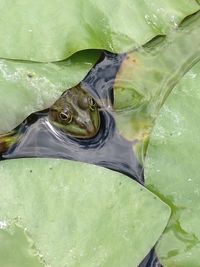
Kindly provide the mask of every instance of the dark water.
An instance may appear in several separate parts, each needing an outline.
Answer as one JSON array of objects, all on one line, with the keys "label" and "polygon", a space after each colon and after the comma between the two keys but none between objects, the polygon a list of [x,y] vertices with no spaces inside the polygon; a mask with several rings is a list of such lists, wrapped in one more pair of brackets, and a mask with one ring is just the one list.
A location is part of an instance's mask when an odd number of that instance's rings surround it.
[{"label": "dark water", "polygon": [[[70,138],[63,133],[55,129],[49,122],[47,118],[47,111],[39,112],[31,115],[16,129],[23,134],[19,143],[9,149],[6,153],[2,155],[2,159],[7,159],[23,157],[50,157],[61,158],[86,162],[106,167],[113,170],[123,173],[142,184],[144,183],[142,166],[137,161],[132,149],[132,144],[120,136],[115,126],[115,122],[112,115],[109,111],[109,106],[111,106],[113,101],[113,85],[116,74],[125,55],[117,55],[105,52],[104,52],[100,60],[87,76],[82,82],[83,86],[93,95],[95,99],[103,99],[104,104],[108,109],[102,109],[101,114],[101,127],[99,132],[94,138],[87,140],[81,140]],[[153,249],[138,267],[161,267]]]},{"label": "dark water", "polygon": [[[39,112],[31,115],[19,126],[18,131],[23,133],[23,136],[20,142],[17,146],[11,148],[7,153],[2,156],[5,158],[30,157],[50,157],[63,158],[91,163],[109,168],[123,173],[127,175],[141,183],[143,183],[143,172],[142,167],[137,161],[133,153],[131,143],[120,136],[116,129],[114,120],[111,113],[104,108],[101,112],[101,125],[99,133],[94,138],[85,140],[71,138],[62,132],[55,129],[49,122],[45,112]],[[82,82],[83,86],[93,95],[95,99],[103,99],[107,106],[112,105],[112,90],[115,77],[119,67],[124,56],[105,53],[102,57],[100,62],[94,67]]]}]

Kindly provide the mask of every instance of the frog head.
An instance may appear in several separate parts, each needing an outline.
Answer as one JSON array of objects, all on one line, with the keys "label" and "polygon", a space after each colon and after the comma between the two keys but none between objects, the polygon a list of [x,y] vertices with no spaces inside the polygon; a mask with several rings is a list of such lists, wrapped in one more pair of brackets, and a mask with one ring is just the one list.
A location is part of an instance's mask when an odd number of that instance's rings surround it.
[{"label": "frog head", "polygon": [[85,139],[94,137],[97,133],[99,129],[100,125],[100,117],[98,105],[91,95],[87,92],[79,85],[65,91],[59,99],[50,107],[48,115],[50,122],[57,128],[61,130],[71,137]]}]

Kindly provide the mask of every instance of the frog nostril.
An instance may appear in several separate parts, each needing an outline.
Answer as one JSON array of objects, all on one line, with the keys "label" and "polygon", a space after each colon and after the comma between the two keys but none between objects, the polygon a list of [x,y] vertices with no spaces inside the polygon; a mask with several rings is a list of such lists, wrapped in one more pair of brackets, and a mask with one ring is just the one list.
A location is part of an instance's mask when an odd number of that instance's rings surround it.
[{"label": "frog nostril", "polygon": [[81,128],[86,128],[86,127],[85,123],[81,122],[79,124]]},{"label": "frog nostril", "polygon": [[94,133],[96,131],[96,127],[94,126],[92,122],[88,121],[78,121],[78,123],[79,127],[85,131],[90,135]]},{"label": "frog nostril", "polygon": [[89,133],[93,133],[95,129],[94,130],[94,126],[90,123],[82,122],[79,124],[82,129],[84,129]]}]

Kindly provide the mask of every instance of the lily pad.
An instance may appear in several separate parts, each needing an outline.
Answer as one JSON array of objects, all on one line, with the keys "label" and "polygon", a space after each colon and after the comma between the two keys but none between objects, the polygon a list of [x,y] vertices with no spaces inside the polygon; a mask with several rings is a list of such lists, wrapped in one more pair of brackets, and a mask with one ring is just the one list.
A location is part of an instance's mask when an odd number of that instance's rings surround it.
[{"label": "lily pad", "polygon": [[10,60],[0,59],[0,120],[0,133],[9,131],[20,123],[29,115],[33,112],[47,108],[54,103],[57,98],[67,89],[79,83],[90,70],[97,60],[100,54],[99,52],[91,50],[89,53],[85,51],[77,53],[67,60],[55,63],[42,63],[18,61]]},{"label": "lily pad", "polygon": [[43,263],[44,263],[43,259],[39,255],[35,253],[34,245],[33,243],[26,233],[26,231],[18,226],[15,225],[12,229],[10,227],[10,231],[4,231],[5,223],[4,221],[0,221],[0,244],[1,242],[0,249],[0,263],[2,267],[23,267],[44,267]]},{"label": "lily pad", "polygon": [[199,162],[200,140],[200,107],[199,103],[200,99],[200,62],[188,72],[172,92],[162,108],[158,117],[152,134],[150,140],[145,167],[146,184],[149,189],[163,199],[172,209],[172,216],[165,232],[156,248],[159,257],[164,266],[171,267],[186,267],[190,266],[195,267],[199,267],[200,243],[200,230],[199,226],[200,210],[200,175]]},{"label": "lily pad", "polygon": [[77,51],[88,49],[105,49],[110,51],[119,53],[131,50],[145,43],[156,36],[166,34],[171,28],[175,28],[185,17],[199,10],[200,6],[195,0],[179,0],[178,2],[173,0],[155,0],[147,1],[117,0],[113,1],[101,0],[94,1],[66,0],[49,0],[48,4],[38,0],[14,2],[11,0],[1,0],[0,5],[1,14],[0,33],[1,38],[0,47],[0,57],[45,62],[62,60],[67,58]]},{"label": "lily pad", "polygon": [[180,28],[172,32],[165,38],[155,39],[147,45],[142,48],[127,55],[121,66],[116,78],[114,88],[114,107],[117,126],[122,135],[128,139],[135,142],[134,148],[139,157],[143,158],[146,150],[146,144],[158,113],[167,96],[185,73],[200,59],[200,13],[198,13],[182,24]]},{"label": "lily pad", "polygon": [[13,242],[17,242],[19,247],[24,245],[26,238],[29,243],[26,250],[40,259],[40,262],[52,267],[63,266],[73,267],[78,266],[94,267],[98,266],[121,267],[137,266],[155,243],[163,231],[169,218],[170,212],[169,207],[153,194],[136,182],[125,175],[97,166],[65,160],[53,159],[19,159],[0,162],[0,204],[0,239],[0,265],[12,267],[22,267],[2,256],[1,252],[10,254],[2,249],[10,239],[9,234],[13,236]]}]

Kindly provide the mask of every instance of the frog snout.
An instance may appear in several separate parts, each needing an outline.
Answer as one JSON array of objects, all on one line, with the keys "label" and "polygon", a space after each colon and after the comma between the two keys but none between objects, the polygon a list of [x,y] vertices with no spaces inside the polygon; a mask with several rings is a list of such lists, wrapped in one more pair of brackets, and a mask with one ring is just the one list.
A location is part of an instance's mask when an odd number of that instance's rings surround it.
[{"label": "frog snout", "polygon": [[94,134],[92,135],[96,134],[97,130],[95,126],[93,125],[90,126],[86,128],[86,129],[89,134]]},{"label": "frog snout", "polygon": [[88,133],[92,133],[96,131],[94,130],[96,130],[94,125],[90,122],[82,122],[80,126],[82,127],[80,128],[84,128]]},{"label": "frog snout", "polygon": [[82,122],[79,124],[81,128],[85,130],[87,133],[88,137],[90,137],[94,136],[97,132],[98,130],[94,124],[90,121],[85,121],[83,122]]}]

